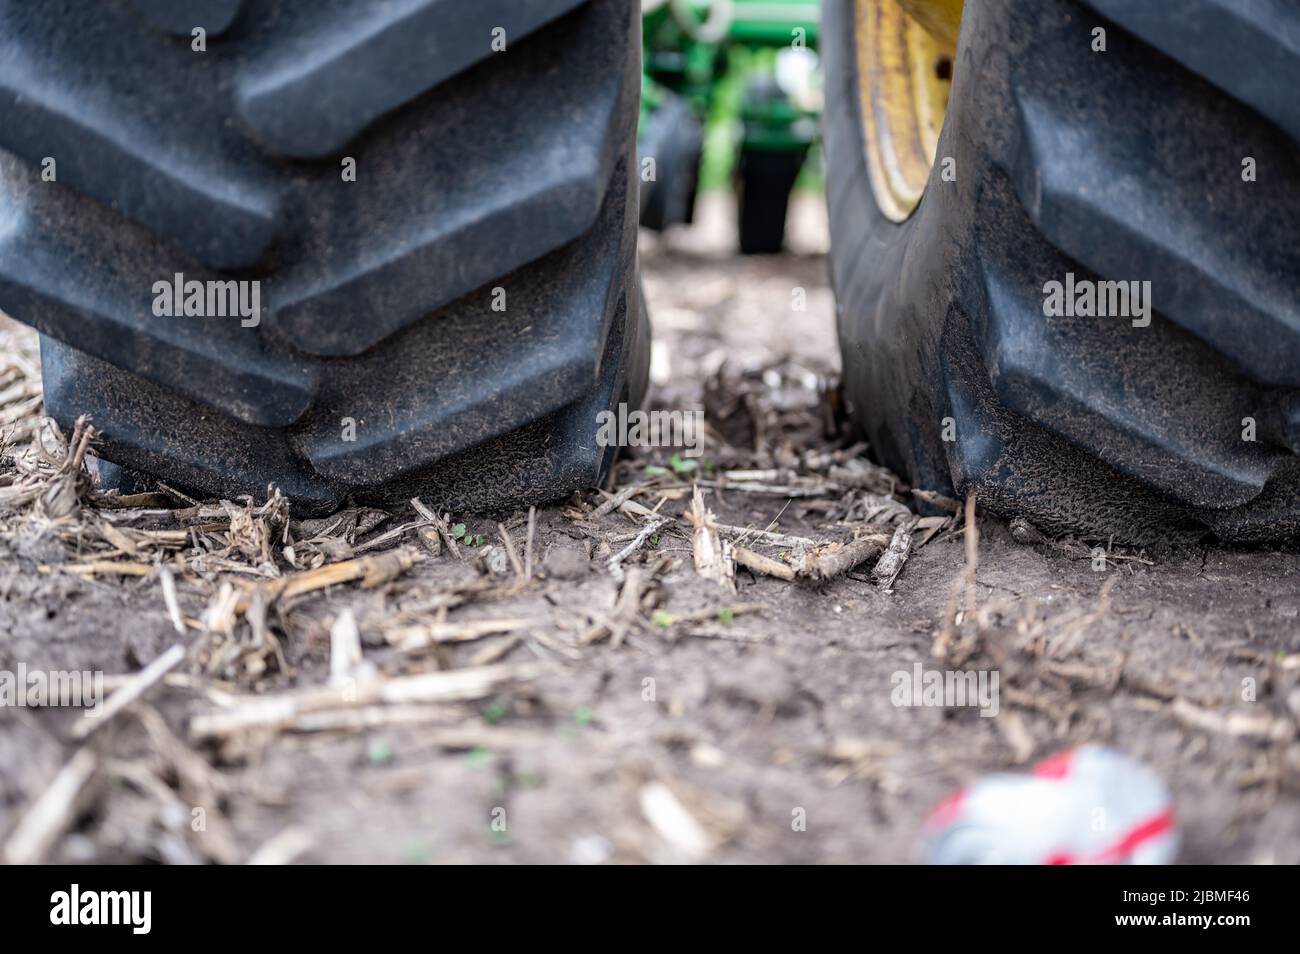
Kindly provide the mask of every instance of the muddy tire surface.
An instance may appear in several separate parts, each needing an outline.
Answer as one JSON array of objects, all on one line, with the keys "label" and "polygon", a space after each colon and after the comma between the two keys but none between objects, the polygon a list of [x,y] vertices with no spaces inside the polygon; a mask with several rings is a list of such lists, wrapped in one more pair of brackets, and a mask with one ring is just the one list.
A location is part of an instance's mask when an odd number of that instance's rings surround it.
[{"label": "muddy tire surface", "polygon": [[105,459],[203,495],[262,494],[272,481],[303,510],[326,509],[349,497],[380,502],[422,493],[438,505],[476,508],[552,499],[600,481],[610,461],[594,440],[597,414],[645,387],[627,375],[649,344],[636,276],[635,130],[641,24],[628,5],[558,0],[526,4],[460,0],[384,6],[346,0],[307,4],[199,0],[170,4],[118,0],[94,6],[0,2],[0,309],[41,331],[47,408],[65,426],[87,413],[104,436]]},{"label": "muddy tire surface", "polygon": [[921,203],[904,222],[885,218],[874,199],[864,147],[853,0],[826,0],[828,197],[846,393],[852,414],[882,460],[920,485],[978,498],[993,511],[1026,517],[1044,529],[1145,543],[1171,536],[1246,541],[1292,537],[1300,528],[1300,299],[1294,277],[1300,264],[1300,166],[1295,159],[1300,116],[1276,76],[1300,76],[1294,41],[1300,33],[1300,13],[1279,4],[1134,4],[1108,0],[992,0],[966,3],[944,127]]}]

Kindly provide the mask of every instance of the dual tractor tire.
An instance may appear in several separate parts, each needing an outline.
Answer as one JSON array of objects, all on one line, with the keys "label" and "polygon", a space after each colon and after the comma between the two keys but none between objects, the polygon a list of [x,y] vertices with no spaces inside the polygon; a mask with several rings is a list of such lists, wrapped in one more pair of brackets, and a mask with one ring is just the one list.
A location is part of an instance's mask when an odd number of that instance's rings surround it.
[{"label": "dual tractor tire", "polygon": [[[824,0],[825,124],[834,277],[848,411],[879,457],[920,488],[976,499],[987,511],[1025,518],[1044,531],[1136,544],[1175,540],[1261,541],[1295,537],[1300,531],[1300,101],[1300,7],[1276,1],[965,0],[947,110],[920,203],[904,220],[881,213],[868,168],[859,48],[874,0]],[[1109,296],[1118,282],[1130,283],[1131,310],[1121,315],[1075,298],[1087,285]]]},{"label": "dual tractor tire", "polygon": [[[128,474],[150,473],[191,494],[263,497],[272,482],[302,511],[324,511],[349,500],[382,504],[421,495],[432,507],[483,509],[558,498],[601,481],[615,450],[596,443],[599,412],[640,399],[646,380],[648,335],[636,267],[636,120],[640,81],[640,16],[634,5],[603,0],[418,0],[381,4],[363,0],[105,0],[98,2],[0,0],[0,309],[41,332],[46,407],[64,427],[86,413],[104,437],[98,453]],[[160,316],[157,301],[173,282],[185,292],[238,289],[258,313]]]}]

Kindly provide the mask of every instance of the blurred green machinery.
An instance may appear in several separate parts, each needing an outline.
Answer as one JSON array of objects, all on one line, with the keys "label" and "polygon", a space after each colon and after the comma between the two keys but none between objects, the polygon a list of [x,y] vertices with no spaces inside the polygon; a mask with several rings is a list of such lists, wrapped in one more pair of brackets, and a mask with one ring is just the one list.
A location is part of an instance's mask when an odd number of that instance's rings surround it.
[{"label": "blurred green machinery", "polygon": [[641,223],[654,231],[692,221],[699,183],[720,184],[732,178],[737,193],[739,242],[743,254],[772,253],[782,249],[789,196],[818,134],[821,99],[817,54],[818,0],[643,0],[644,70],[639,142],[642,170]]}]

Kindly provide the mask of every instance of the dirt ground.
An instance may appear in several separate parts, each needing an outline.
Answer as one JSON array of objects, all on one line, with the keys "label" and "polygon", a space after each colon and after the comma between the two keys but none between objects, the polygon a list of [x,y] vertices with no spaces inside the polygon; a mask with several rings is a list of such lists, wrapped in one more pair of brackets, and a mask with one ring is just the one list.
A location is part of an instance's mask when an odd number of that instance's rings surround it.
[{"label": "dirt ground", "polygon": [[[35,337],[12,322],[4,325],[0,423],[11,432],[0,473],[0,671],[103,670],[109,689],[143,685],[128,677],[180,644],[172,666],[128,709],[90,721],[71,708],[0,708],[0,842],[8,859],[89,862],[917,862],[919,825],[951,790],[994,770],[1018,770],[1069,745],[1100,741],[1145,761],[1170,786],[1182,830],[1181,862],[1300,863],[1300,553],[1211,549],[1175,557],[1112,550],[1097,568],[1092,541],[1048,540],[980,515],[974,563],[960,512],[914,522],[914,497],[856,455],[834,424],[834,303],[826,282],[824,209],[807,197],[797,206],[789,255],[743,260],[734,254],[728,199],[710,195],[695,230],[647,238],[642,264],[655,330],[655,406],[704,409],[710,438],[697,462],[656,451],[621,462],[609,496],[593,491],[530,514],[450,515],[439,533],[436,514],[355,512],[309,526],[285,521],[282,501],[197,506],[165,493],[128,504],[101,499],[79,474],[77,451],[45,433],[45,459],[30,448],[40,431]],[[891,582],[873,575],[871,560],[831,579],[784,579],[739,568],[734,589],[695,572],[693,540],[729,541],[793,572],[864,541],[897,539],[911,530],[909,558]],[[926,667],[999,672],[1000,712],[892,705],[892,673]],[[696,483],[719,536],[686,520]]]}]

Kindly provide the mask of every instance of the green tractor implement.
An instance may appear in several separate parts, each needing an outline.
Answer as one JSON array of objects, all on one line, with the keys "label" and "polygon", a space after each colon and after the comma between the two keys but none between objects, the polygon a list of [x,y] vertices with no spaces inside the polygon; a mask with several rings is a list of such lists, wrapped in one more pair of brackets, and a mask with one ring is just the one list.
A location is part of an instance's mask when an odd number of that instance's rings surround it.
[{"label": "green tractor implement", "polygon": [[776,253],[782,246],[789,195],[818,136],[820,105],[817,68],[818,10],[816,0],[643,0],[644,71],[640,132],[643,226],[657,230],[692,221],[698,185],[721,185],[734,180],[737,195],[740,248],[745,253]]}]

